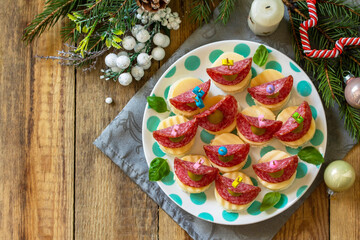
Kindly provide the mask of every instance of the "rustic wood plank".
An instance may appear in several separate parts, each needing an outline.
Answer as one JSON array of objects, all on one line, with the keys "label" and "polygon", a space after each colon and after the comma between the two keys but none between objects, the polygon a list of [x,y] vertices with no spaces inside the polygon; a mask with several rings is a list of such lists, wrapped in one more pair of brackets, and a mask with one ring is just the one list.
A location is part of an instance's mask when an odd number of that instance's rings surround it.
[{"label": "rustic wood plank", "polygon": [[289,239],[297,239],[301,240],[314,239],[328,239],[329,235],[329,227],[328,223],[329,219],[329,205],[327,196],[326,191],[326,187],[324,183],[315,189],[315,190],[305,202],[301,206],[289,219],[286,223],[276,235],[274,239],[284,240]]},{"label": "rustic wood plank", "polygon": [[73,163],[74,148],[73,144],[74,100],[74,78],[73,70],[51,62],[35,60],[34,54],[45,55],[56,54],[56,49],[60,49],[62,44],[59,37],[60,25],[56,26],[45,34],[32,46],[26,48],[21,39],[23,29],[36,13],[41,11],[44,4],[43,0],[31,1],[7,1],[2,3],[0,18],[3,32],[0,37],[1,67],[1,102],[6,104],[1,112],[1,158],[7,161],[1,161],[0,176],[2,184],[0,202],[0,235],[2,239],[71,239],[73,235]]},{"label": "rustic wood plank", "polygon": [[356,175],[356,179],[354,185],[348,190],[344,192],[337,193],[330,198],[330,240],[345,239],[360,239],[360,207],[359,203],[360,195],[360,162],[359,164],[360,156],[360,144],[357,144],[347,155],[344,160],[350,163],[355,169]]},{"label": "rustic wood plank", "polygon": [[186,231],[181,228],[177,223],[162,210],[160,208],[159,215],[159,240],[166,240],[170,239],[183,240],[191,240],[192,238],[188,235]]},{"label": "rustic wood plank", "polygon": [[[135,82],[125,88],[117,82],[100,80],[100,68],[105,66],[98,65],[96,70],[90,73],[83,73],[79,70],[77,74],[76,99],[76,158],[75,191],[75,238],[80,239],[157,239],[158,206],[108,158],[92,144],[93,140],[99,136],[104,128],[110,123],[145,81]],[[150,77],[159,66],[155,65],[146,73],[146,77]],[[105,104],[105,98],[109,96],[113,98],[114,103],[110,105]]]}]

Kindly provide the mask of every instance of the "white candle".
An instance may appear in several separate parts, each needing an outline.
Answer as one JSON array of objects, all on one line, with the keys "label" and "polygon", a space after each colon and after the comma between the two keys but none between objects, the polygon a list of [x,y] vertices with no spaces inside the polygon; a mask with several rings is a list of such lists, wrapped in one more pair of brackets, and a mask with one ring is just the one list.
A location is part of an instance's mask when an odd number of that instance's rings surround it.
[{"label": "white candle", "polygon": [[250,29],[257,35],[266,36],[272,34],[277,28],[284,14],[284,6],[281,0],[254,0],[251,7],[248,19],[248,24]]}]

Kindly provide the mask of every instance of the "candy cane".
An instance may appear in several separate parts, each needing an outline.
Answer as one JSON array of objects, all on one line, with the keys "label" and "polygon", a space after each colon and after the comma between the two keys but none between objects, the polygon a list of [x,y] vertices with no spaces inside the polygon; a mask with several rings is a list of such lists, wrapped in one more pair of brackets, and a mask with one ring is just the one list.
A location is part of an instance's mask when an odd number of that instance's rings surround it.
[{"label": "candy cane", "polygon": [[308,9],[309,11],[310,19],[301,23],[300,28],[299,26],[301,42],[303,47],[304,52],[308,57],[319,58],[334,58],[339,56],[343,51],[343,46],[354,45],[360,45],[360,38],[350,37],[352,38],[341,38],[335,43],[335,47],[331,50],[321,50],[311,49],[308,34],[307,32],[309,28],[316,26],[318,19],[316,9],[316,0],[307,0]]}]

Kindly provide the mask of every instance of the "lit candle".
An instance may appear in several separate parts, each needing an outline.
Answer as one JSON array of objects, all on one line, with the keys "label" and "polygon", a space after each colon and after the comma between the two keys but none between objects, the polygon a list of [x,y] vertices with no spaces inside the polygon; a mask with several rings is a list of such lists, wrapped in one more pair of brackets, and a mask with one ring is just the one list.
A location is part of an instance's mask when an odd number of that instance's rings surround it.
[{"label": "lit candle", "polygon": [[265,36],[272,34],[277,28],[284,14],[284,6],[281,0],[254,0],[251,7],[248,19],[248,23],[249,27],[256,35],[260,35]]}]

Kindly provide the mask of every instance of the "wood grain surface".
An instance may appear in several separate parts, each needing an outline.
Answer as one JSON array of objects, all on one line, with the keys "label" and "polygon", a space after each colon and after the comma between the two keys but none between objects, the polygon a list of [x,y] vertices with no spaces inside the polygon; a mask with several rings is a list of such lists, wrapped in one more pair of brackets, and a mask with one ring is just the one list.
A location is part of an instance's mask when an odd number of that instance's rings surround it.
[{"label": "wood grain surface", "polygon": [[[134,94],[145,82],[166,60],[153,65],[142,81],[133,83],[125,88],[112,81],[107,82],[99,79],[99,69],[105,66],[100,62],[94,72],[87,73],[68,67],[63,67],[55,62],[36,59],[34,55],[56,55],[57,51],[63,47],[60,37],[61,22],[48,31],[28,47],[21,40],[22,32],[28,22],[43,9],[44,0],[3,0],[0,10],[0,23],[2,27],[0,38],[0,100],[1,104],[0,119],[0,239],[180,239],[192,239],[182,229],[143,192],[110,160],[91,143],[126,104]],[[360,145],[356,145],[346,158],[356,169],[357,177],[354,187],[343,193],[339,193],[329,199],[326,193],[326,186],[322,183],[280,230],[274,239],[360,239],[360,206],[359,202],[360,194]],[[197,27],[188,19],[189,7],[182,1],[171,1],[172,10],[179,12],[183,20],[180,30],[171,32],[171,45],[165,50],[169,58]],[[115,103],[111,105],[104,104],[104,99],[109,96],[113,97]]]}]

